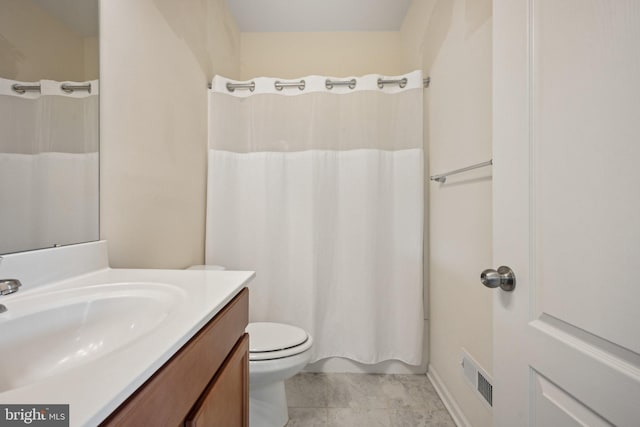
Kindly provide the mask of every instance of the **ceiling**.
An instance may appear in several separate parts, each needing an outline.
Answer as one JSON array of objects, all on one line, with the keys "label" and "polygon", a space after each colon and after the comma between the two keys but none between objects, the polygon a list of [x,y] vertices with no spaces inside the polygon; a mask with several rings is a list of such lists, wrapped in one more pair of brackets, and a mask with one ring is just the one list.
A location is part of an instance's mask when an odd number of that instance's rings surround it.
[{"label": "ceiling", "polygon": [[241,32],[302,32],[347,31],[395,31],[399,30],[406,14],[411,0],[227,0],[230,10],[236,21]]}]

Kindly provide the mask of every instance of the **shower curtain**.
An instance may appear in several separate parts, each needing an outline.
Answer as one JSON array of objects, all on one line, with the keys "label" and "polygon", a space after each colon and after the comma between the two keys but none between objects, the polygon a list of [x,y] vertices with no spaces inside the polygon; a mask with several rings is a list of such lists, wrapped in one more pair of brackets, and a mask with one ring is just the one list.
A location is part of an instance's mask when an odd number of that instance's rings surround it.
[{"label": "shower curtain", "polygon": [[[59,82],[48,80],[33,82],[22,82],[0,78],[0,198],[2,205],[0,212],[0,253],[5,253],[98,239],[98,82]],[[68,93],[60,88],[63,83],[74,85],[91,84],[91,91],[78,90]],[[37,90],[15,91],[13,85],[40,86]]]},{"label": "shower curtain", "polygon": [[[255,78],[252,90],[226,86],[239,83],[216,75],[209,93],[209,141],[206,242],[206,263],[223,265],[231,269],[256,270],[256,277],[250,284],[250,320],[284,322],[305,328],[314,338],[312,361],[337,356],[369,364],[395,359],[414,365],[421,364],[423,332],[423,298],[422,273],[423,223],[422,74],[418,71],[403,76],[387,77],[373,75],[344,79],[310,76],[292,81],[272,78]],[[379,84],[379,80],[405,80],[399,83]]]}]

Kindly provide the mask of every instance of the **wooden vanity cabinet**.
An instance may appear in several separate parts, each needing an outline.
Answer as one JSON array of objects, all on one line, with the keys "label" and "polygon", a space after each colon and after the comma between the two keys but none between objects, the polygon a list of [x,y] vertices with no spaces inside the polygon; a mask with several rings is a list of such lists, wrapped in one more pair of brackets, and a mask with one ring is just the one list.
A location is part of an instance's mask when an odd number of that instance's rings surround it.
[{"label": "wooden vanity cabinet", "polygon": [[249,343],[248,334],[245,334],[214,379],[209,385],[187,418],[185,427],[240,426],[248,426],[247,404],[248,390],[248,366],[249,360],[248,355]]},{"label": "wooden vanity cabinet", "polygon": [[144,384],[104,421],[100,426],[131,426],[248,427],[249,400],[248,396],[249,372],[248,349],[248,335],[244,332],[248,322],[248,291],[246,287]]}]

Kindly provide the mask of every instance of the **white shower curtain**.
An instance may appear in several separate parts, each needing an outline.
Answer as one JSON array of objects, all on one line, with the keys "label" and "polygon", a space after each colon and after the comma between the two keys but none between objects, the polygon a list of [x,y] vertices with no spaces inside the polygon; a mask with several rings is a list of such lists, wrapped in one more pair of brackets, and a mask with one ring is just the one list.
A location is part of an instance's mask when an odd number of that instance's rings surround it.
[{"label": "white shower curtain", "polygon": [[[2,204],[0,211],[0,253],[5,253],[99,239],[98,219],[98,82],[60,82],[45,80],[34,82],[22,82],[0,78],[0,200]],[[61,89],[61,83],[73,85],[91,84],[91,92],[78,89],[69,94]],[[11,88],[15,85],[40,86],[39,90],[19,92]]]},{"label": "white shower curtain", "polygon": [[340,86],[326,87],[327,77],[305,76],[303,90],[293,86],[278,90],[273,86],[277,79],[255,78],[255,90],[228,90],[226,84],[238,82],[215,76],[210,93],[206,253],[206,264],[220,264],[232,269],[256,270],[257,277],[250,285],[250,321],[274,321],[299,325],[314,337],[312,362],[329,357],[343,357],[368,364],[395,359],[417,366],[422,360],[423,321],[422,265],[423,223],[422,73],[417,72],[383,79],[407,79],[404,87],[390,83],[379,89],[376,75],[357,78],[355,88]]}]

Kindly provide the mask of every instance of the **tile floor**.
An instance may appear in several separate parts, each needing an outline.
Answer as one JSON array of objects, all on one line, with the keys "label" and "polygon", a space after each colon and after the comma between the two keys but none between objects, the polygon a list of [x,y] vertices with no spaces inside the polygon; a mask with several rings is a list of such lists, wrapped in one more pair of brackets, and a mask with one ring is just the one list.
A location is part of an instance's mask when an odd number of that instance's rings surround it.
[{"label": "tile floor", "polygon": [[429,381],[425,375],[340,374],[334,373],[301,373],[285,382],[290,419],[286,427],[454,427],[455,424]]}]

